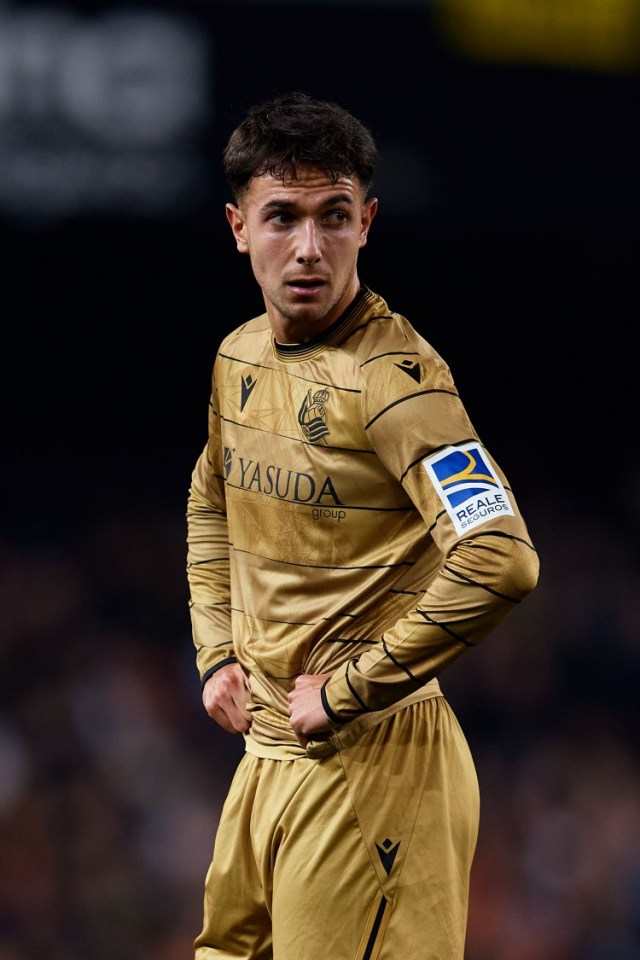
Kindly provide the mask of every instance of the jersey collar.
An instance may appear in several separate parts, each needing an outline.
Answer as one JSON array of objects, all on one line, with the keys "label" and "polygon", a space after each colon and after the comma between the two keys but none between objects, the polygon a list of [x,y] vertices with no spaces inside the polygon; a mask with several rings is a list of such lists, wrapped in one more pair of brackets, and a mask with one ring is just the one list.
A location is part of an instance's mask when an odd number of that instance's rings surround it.
[{"label": "jersey collar", "polygon": [[376,300],[376,295],[367,287],[363,284],[356,296],[344,313],[316,338],[303,344],[280,344],[273,337],[273,345],[276,356],[283,361],[296,361],[312,358],[328,347],[336,345],[346,337],[360,321]]}]

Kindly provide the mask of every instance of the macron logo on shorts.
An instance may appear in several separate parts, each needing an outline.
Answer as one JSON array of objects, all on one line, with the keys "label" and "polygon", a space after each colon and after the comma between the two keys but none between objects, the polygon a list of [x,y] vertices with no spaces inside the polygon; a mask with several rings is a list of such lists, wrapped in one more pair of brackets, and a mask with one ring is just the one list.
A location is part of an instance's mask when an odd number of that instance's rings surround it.
[{"label": "macron logo on shorts", "polygon": [[388,876],[390,874],[400,845],[400,840],[394,844],[388,837],[381,844],[376,842],[375,846],[379,855],[382,864]]},{"label": "macron logo on shorts", "polygon": [[500,515],[515,515],[508,493],[486,458],[478,443],[468,443],[459,447],[449,447],[434,456],[423,461],[423,465],[444,505],[459,536]]}]

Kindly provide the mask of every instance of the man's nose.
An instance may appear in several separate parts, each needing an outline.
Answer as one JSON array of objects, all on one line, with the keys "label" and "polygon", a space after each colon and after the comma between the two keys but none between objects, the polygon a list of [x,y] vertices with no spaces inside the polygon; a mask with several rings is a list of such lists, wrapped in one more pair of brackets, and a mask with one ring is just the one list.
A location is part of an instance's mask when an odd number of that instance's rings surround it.
[{"label": "man's nose", "polygon": [[311,264],[316,263],[320,260],[321,256],[318,233],[316,225],[314,221],[305,221],[301,225],[298,241],[297,262]]}]

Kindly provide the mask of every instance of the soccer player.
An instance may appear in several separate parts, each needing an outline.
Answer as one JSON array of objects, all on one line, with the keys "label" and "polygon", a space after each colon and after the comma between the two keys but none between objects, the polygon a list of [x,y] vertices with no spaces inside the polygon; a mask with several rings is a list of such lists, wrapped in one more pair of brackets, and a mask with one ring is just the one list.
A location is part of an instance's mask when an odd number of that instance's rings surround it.
[{"label": "soccer player", "polygon": [[265,302],[265,313],[242,323],[222,341],[214,361],[208,441],[192,475],[187,508],[190,608],[205,709],[226,731],[243,733],[246,745],[223,808],[205,886],[203,929],[195,940],[196,960],[463,960],[470,868],[478,834],[478,783],[467,741],[438,683],[443,669],[486,637],[536,585],[539,561],[505,473],[477,436],[445,362],[411,325],[358,277],[358,261],[379,205],[369,191],[379,153],[369,129],[342,107],[294,92],[253,107],[232,134],[224,150],[224,166],[233,199],[225,210],[238,251],[247,255]]}]

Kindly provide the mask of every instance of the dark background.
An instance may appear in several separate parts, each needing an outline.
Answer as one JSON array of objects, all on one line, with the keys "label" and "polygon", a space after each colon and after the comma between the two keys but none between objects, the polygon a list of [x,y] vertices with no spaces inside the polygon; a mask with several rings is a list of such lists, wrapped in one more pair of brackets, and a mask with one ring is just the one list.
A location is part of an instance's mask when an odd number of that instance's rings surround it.
[{"label": "dark background", "polygon": [[370,125],[383,154],[375,189],[382,205],[360,263],[362,278],[409,319],[448,361],[475,425],[509,476],[542,557],[539,588],[485,646],[453,668],[443,683],[478,760],[484,814],[472,888],[468,960],[626,960],[640,956],[640,766],[637,747],[639,483],[635,324],[638,318],[640,11],[637,4],[496,3],[488,27],[484,5],[470,3],[237,3],[0,5],[0,227],[2,242],[3,523],[0,538],[0,772],[0,959],[186,959],[200,920],[201,889],[221,800],[242,745],[203,717],[191,648],[184,569],[184,514],[190,471],[204,442],[211,363],[221,336],[263,308],[246,259],[237,255],[225,218],[220,155],[227,137],[250,103],[293,88],[342,103]]}]

